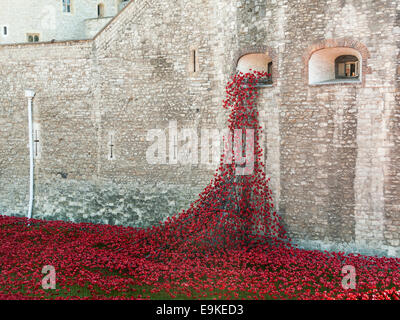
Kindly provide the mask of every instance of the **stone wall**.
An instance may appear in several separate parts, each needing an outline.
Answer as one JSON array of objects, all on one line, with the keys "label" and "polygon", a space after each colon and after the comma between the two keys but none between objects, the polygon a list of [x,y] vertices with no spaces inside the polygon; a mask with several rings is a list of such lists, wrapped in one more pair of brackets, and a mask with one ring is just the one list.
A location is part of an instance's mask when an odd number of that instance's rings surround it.
[{"label": "stone wall", "polygon": [[[35,201],[34,216],[38,218],[86,221],[142,226],[153,224],[187,207],[211,180],[213,170],[204,165],[148,165],[145,155],[150,143],[145,140],[149,129],[167,129],[170,121],[176,121],[179,128],[194,128],[200,133],[202,127],[215,128],[216,112],[221,110],[222,96],[217,106],[212,106],[213,90],[214,65],[209,57],[210,52],[207,13],[208,7],[201,2],[191,2],[191,14],[177,15],[168,11],[169,1],[152,2],[138,1],[129,7],[93,41],[5,46],[1,47],[3,80],[10,85],[0,88],[8,96],[7,105],[17,105],[21,128],[12,126],[1,139],[8,148],[17,146],[20,165],[7,156],[1,179],[8,186],[2,190],[2,213],[25,215],[27,200],[28,166],[26,102],[22,94],[28,86],[37,91],[34,101],[34,121],[40,128],[40,158],[35,159]],[[198,49],[199,71],[196,75],[188,73],[191,47]],[[21,138],[16,142],[11,142],[8,135],[18,133]],[[111,132],[113,136],[113,160],[109,158]],[[181,0],[181,12],[185,12],[189,4]],[[13,84],[16,74],[20,74],[17,87]],[[12,175],[5,170],[16,170],[18,177]],[[1,121],[8,122],[10,117],[6,113]],[[35,60],[29,59],[34,50]],[[168,20],[170,25],[161,22]]]},{"label": "stone wall", "polygon": [[395,82],[396,83],[394,101],[391,102],[393,106],[390,110],[389,119],[387,126],[388,134],[388,143],[387,160],[385,165],[384,196],[384,203],[385,211],[384,218],[384,236],[387,243],[393,246],[399,247],[400,221],[400,165],[399,167],[400,159],[400,42],[399,38],[400,34],[400,5],[398,2],[396,10],[396,16],[395,25],[393,29],[393,34],[397,39],[396,43],[397,47],[396,51],[397,55],[395,62],[396,66],[394,70]]},{"label": "stone wall", "polygon": [[[8,35],[4,36],[2,30],[0,33],[0,44],[19,43],[23,43],[27,42],[27,33],[39,34],[40,41],[49,41],[54,40],[59,41],[85,39],[91,38],[87,37],[85,19],[97,18],[97,3],[104,3],[104,17],[110,17],[114,16],[119,12],[117,0],[72,0],[72,9],[71,13],[63,12],[62,0],[37,0],[33,1],[19,0],[0,0],[1,9],[0,14],[0,29],[7,25],[8,31]],[[99,22],[97,32],[104,26]]]},{"label": "stone wall", "polygon": [[[273,62],[273,85],[262,89],[258,104],[262,119],[266,166],[276,205],[291,236],[303,247],[354,251],[372,254],[400,255],[399,173],[397,164],[400,156],[398,133],[399,85],[399,47],[392,36],[399,33],[398,10],[393,2],[360,1],[356,3],[342,0],[320,1],[254,0],[233,1],[178,0],[171,9],[170,1],[136,0],[129,5],[92,40],[45,44],[0,46],[0,185],[0,211],[5,214],[25,215],[28,199],[27,102],[23,95],[26,88],[35,89],[34,114],[35,127],[40,133],[40,155],[35,161],[35,200],[34,216],[38,218],[145,226],[153,224],[187,207],[211,180],[215,167],[200,164],[171,164],[170,158],[163,164],[149,164],[145,153],[153,142],[146,139],[150,129],[165,129],[168,150],[170,146],[170,122],[176,121],[178,128],[194,128],[200,136],[201,128],[222,128],[226,127],[227,113],[221,108],[226,83],[240,57],[249,53],[266,53]],[[361,54],[363,66],[359,83],[308,85],[308,62],[312,54],[322,49],[335,47],[352,48]],[[196,72],[192,72],[192,50],[196,50]]]},{"label": "stone wall", "polygon": [[106,17],[102,18],[96,18],[86,19],[85,22],[85,38],[90,39],[92,38],[104,27],[114,18],[112,17]]},{"label": "stone wall", "polygon": [[[349,1],[305,2],[289,1],[285,4],[281,2],[278,10],[286,12],[284,17],[274,16],[276,21],[283,22],[284,37],[276,39],[275,33],[269,34],[278,42],[278,65],[279,75],[278,84],[280,100],[279,111],[280,149],[280,192],[279,207],[288,229],[294,238],[306,247],[335,248],[346,250],[365,250],[370,253],[381,253],[398,254],[393,247],[398,247],[399,232],[391,233],[392,240],[386,237],[387,231],[384,202],[385,168],[389,159],[388,126],[395,103],[394,99],[396,60],[397,45],[392,41],[395,16],[395,4],[366,1],[355,4]],[[316,85],[308,85],[308,60],[314,51],[333,47],[344,47],[356,49],[363,57],[362,83]],[[398,222],[390,222],[391,231],[398,227]],[[351,21],[344,13],[351,13]],[[256,42],[251,45],[262,45]]]},{"label": "stone wall", "polygon": [[[91,151],[93,143],[94,128],[87,119],[90,115],[91,73],[90,57],[92,52],[90,41],[58,43],[51,46],[44,44],[32,44],[20,46],[6,46],[0,47],[1,62],[1,112],[1,163],[0,176],[2,187],[0,191],[2,211],[8,214],[23,214],[27,206],[28,197],[27,193],[29,166],[28,132],[27,125],[28,116],[27,109],[27,101],[24,95],[24,90],[30,88],[35,89],[37,93],[34,103],[34,116],[35,127],[40,123],[40,136],[41,154],[40,159],[36,159],[36,172],[38,179],[37,186],[42,176],[58,180],[60,173],[68,172],[70,178],[79,177],[83,180],[92,176],[94,170]],[[32,52],[36,53],[32,60]],[[74,137],[79,133],[79,138]]]}]

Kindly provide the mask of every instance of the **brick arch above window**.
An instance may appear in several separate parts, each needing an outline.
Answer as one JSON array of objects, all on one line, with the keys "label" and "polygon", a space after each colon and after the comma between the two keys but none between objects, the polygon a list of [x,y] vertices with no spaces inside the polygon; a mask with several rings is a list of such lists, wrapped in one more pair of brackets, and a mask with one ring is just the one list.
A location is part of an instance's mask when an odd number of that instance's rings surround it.
[{"label": "brick arch above window", "polygon": [[365,45],[358,41],[354,39],[348,38],[341,38],[337,39],[327,39],[314,43],[306,49],[303,58],[304,65],[303,72],[303,76],[305,84],[309,85],[309,65],[310,59],[314,53],[318,51],[323,49],[336,48],[348,48],[356,50],[359,54],[361,58],[361,67],[362,73],[360,78],[361,84],[364,88],[366,74],[371,73],[371,69],[368,65],[368,60],[370,57],[369,51]]},{"label": "brick arch above window", "polygon": [[248,47],[240,49],[239,50],[235,55],[231,67],[231,75],[234,75],[236,72],[238,63],[241,58],[249,54],[265,54],[271,59],[272,63],[272,85],[276,87],[277,81],[279,77],[278,70],[277,65],[278,67],[278,58],[275,49],[272,48],[267,46],[251,46],[253,47]]}]

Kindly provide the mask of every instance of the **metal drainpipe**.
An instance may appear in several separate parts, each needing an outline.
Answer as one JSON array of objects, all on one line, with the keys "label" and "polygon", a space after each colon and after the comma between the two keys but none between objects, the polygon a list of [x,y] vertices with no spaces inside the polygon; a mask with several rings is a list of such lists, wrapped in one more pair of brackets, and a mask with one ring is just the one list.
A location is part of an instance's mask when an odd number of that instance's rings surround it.
[{"label": "metal drainpipe", "polygon": [[32,90],[25,90],[25,95],[28,99],[28,116],[29,134],[29,138],[30,160],[30,169],[29,192],[29,202],[28,215],[28,219],[31,219],[32,215],[33,203],[34,193],[33,195],[34,175],[34,161],[33,156],[34,158],[33,147],[33,132],[32,109],[32,102],[35,95],[35,92]]}]

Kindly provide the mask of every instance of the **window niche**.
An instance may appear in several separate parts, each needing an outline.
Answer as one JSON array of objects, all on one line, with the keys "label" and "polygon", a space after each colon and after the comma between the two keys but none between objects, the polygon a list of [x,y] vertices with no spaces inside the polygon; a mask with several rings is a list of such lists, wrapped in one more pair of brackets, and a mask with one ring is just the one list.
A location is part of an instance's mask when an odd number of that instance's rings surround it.
[{"label": "window niche", "polygon": [[112,161],[115,160],[116,160],[115,143],[115,133],[114,131],[110,131],[108,134],[108,141],[107,145],[108,153],[107,151],[108,156],[108,160]]},{"label": "window niche", "polygon": [[97,14],[98,18],[103,18],[104,16],[104,5],[105,4],[101,3],[97,5]]},{"label": "window niche", "polygon": [[190,76],[194,76],[198,74],[199,72],[199,59],[198,48],[190,48],[189,57],[189,64],[188,69]]},{"label": "window niche", "polygon": [[39,34],[27,34],[27,41],[32,43],[33,42],[39,42],[40,39]]},{"label": "window niche", "polygon": [[312,54],[309,60],[308,67],[309,84],[324,84],[347,83],[357,83],[361,82],[362,66],[362,59],[360,54],[357,50],[350,48],[327,48],[316,51]]},{"label": "window niche", "polygon": [[63,8],[63,12],[66,13],[72,13],[72,0],[63,0],[62,2]]},{"label": "window niche", "polygon": [[34,152],[34,159],[36,160],[40,160],[41,158],[41,152],[42,148],[41,143],[41,133],[40,124],[36,122],[34,122],[33,125],[33,134]]},{"label": "window niche", "polygon": [[241,57],[238,61],[236,69],[237,72],[248,73],[254,71],[263,72],[267,72],[268,76],[261,78],[258,83],[258,86],[272,86],[272,60],[267,54],[261,53],[250,53],[252,54],[247,54]]}]

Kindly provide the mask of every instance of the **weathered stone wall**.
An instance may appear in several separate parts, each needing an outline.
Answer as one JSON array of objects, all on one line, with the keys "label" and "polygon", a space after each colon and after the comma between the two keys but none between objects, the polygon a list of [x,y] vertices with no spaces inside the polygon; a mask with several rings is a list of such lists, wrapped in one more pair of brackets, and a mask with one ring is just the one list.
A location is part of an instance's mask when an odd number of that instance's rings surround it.
[{"label": "weathered stone wall", "polygon": [[[386,171],[391,146],[388,141],[388,125],[396,105],[394,99],[397,46],[393,40],[395,15],[395,4],[370,1],[355,3],[348,1],[307,2],[293,1],[277,1],[278,7],[270,6],[273,19],[280,24],[276,28],[271,22],[262,24],[274,30],[261,41],[254,36],[241,42],[255,47],[264,45],[268,48],[270,42],[277,53],[278,75],[276,87],[271,89],[277,92],[279,107],[279,132],[280,142],[266,146],[275,150],[272,154],[280,153],[279,179],[271,182],[280,187],[277,202],[290,234],[306,247],[335,248],[354,251],[359,250],[370,253],[399,254],[398,247],[399,235],[397,218],[387,221],[387,211],[385,207],[384,185],[387,180]],[[361,83],[315,85],[308,85],[308,60],[314,51],[331,47],[346,47],[356,49],[363,59]],[[273,121],[274,109],[271,105],[269,121]],[[258,26],[256,33],[264,34]],[[398,211],[392,216],[399,217]],[[271,133],[269,141],[275,137]]]},{"label": "weathered stone wall", "polygon": [[[210,180],[212,173],[206,166],[173,164],[169,158],[165,164],[157,165],[149,164],[146,158],[146,151],[153,142],[146,141],[148,131],[152,129],[168,129],[170,121],[176,121],[179,130],[183,128],[194,128],[199,134],[202,127],[215,127],[215,120],[222,101],[221,96],[217,108],[211,104],[214,94],[213,81],[215,64],[210,54],[211,48],[209,41],[213,31],[207,13],[210,9],[205,1],[179,1],[175,3],[173,12],[169,9],[170,1],[139,1],[126,8],[117,21],[105,29],[94,41],[96,52],[95,96],[94,109],[98,131],[98,178],[104,186],[113,183],[123,185],[133,182],[147,190],[146,197],[139,196],[131,205],[143,203],[143,198],[151,198],[152,205],[146,205],[141,208],[140,220],[149,224],[188,207]],[[199,71],[194,74],[189,71],[190,67],[191,49],[197,49]],[[111,133],[114,138],[114,160],[109,160],[109,139]],[[167,150],[174,147],[168,141]],[[166,130],[167,142],[171,133]]]},{"label": "weathered stone wall", "polygon": [[[171,164],[168,156],[166,164],[149,164],[145,153],[153,142],[146,139],[150,129],[166,129],[167,151],[171,145],[168,127],[175,120],[179,128],[194,128],[201,138],[201,128],[225,128],[227,115],[221,108],[226,81],[235,70],[238,59],[248,53],[267,53],[273,63],[273,85],[262,90],[258,103],[263,125],[266,166],[277,207],[291,236],[304,247],[343,250],[399,256],[400,217],[398,160],[400,156],[398,124],[399,100],[399,47],[392,36],[399,33],[398,10],[394,2],[332,0],[328,1],[245,0],[241,1],[176,0],[172,10],[170,1],[135,0],[92,41],[0,47],[0,185],[0,212],[7,214],[26,214],[28,186],[27,111],[23,90],[30,87],[38,91],[34,103],[34,120],[40,131],[40,157],[36,159],[35,202],[34,216],[39,218],[146,226],[186,208],[211,179],[215,168],[201,164]],[[362,56],[362,73],[359,83],[343,83],[308,85],[308,62],[312,54],[323,48],[350,47]],[[197,49],[196,72],[191,72],[193,49]]]},{"label": "weathered stone wall", "polygon": [[0,46],[1,66],[0,70],[1,110],[1,156],[1,211],[7,214],[22,214],[26,211],[28,196],[27,192],[29,169],[28,128],[27,100],[24,95],[24,89],[34,89],[37,93],[34,102],[34,117],[35,129],[40,125],[40,156],[36,160],[36,180],[37,198],[39,204],[42,196],[40,189],[44,178],[52,180],[59,184],[65,183],[62,176],[83,181],[92,177],[96,169],[93,161],[96,157],[96,130],[90,121],[91,107],[91,62],[92,46],[90,41],[56,43],[50,46],[45,44],[33,44],[18,46]]},{"label": "weathered stone wall", "polygon": [[90,39],[94,37],[98,32],[102,30],[102,28],[106,26],[113,18],[114,17],[109,17],[99,18],[95,17],[97,18],[86,19],[85,22],[85,38]]},{"label": "weathered stone wall", "polygon": [[384,222],[384,236],[387,244],[398,247],[399,246],[400,220],[400,162],[400,39],[400,3],[397,3],[395,25],[393,29],[393,34],[396,41],[397,50],[393,53],[397,53],[396,62],[396,66],[394,70],[395,80],[395,101],[392,102],[393,106],[390,111],[389,119],[387,129],[389,132],[387,158],[385,169],[384,192],[384,205],[385,209]]},{"label": "weathered stone wall", "polygon": [[[18,182],[6,172],[0,177],[9,186],[2,190],[1,211],[7,214],[25,214],[27,201],[28,173],[27,127],[26,103],[23,90],[30,87],[38,91],[34,101],[34,121],[40,129],[40,158],[35,159],[35,203],[34,214],[36,218],[61,219],[142,226],[153,224],[187,207],[210,181],[215,168],[200,164],[192,165],[168,164],[150,165],[146,159],[146,151],[151,143],[145,140],[150,129],[168,129],[169,121],[177,121],[178,129],[193,128],[200,134],[202,128],[216,128],[223,98],[214,99],[215,91],[221,92],[225,84],[214,81],[214,76],[224,64],[215,66],[210,56],[212,49],[208,42],[217,31],[210,28],[207,11],[211,9],[201,1],[193,2],[180,1],[180,16],[168,11],[169,1],[153,3],[138,1],[129,7],[93,41],[13,46],[3,46],[0,51],[2,55],[3,82],[10,84],[1,89],[7,96],[6,104],[17,104],[22,128],[10,127],[1,142],[10,148],[18,144],[20,164],[8,158],[3,170],[17,170],[19,177]],[[199,71],[195,74],[190,72],[190,48],[197,48]],[[17,130],[22,137],[17,143],[10,142],[8,136]],[[113,134],[113,159],[110,160],[110,134]],[[12,86],[18,73],[20,80],[17,87]],[[1,121],[8,122],[9,118],[6,113]],[[15,189],[14,196],[10,199],[10,191]],[[34,50],[35,60],[29,59]],[[44,55],[46,49],[51,53]]]},{"label": "weathered stone wall", "polygon": [[[0,0],[1,9],[0,14],[0,29],[7,25],[8,31],[8,35],[4,37],[2,29],[0,33],[0,44],[19,43],[23,43],[27,42],[27,33],[34,33],[40,35],[40,41],[50,41],[54,39],[57,41],[83,39],[88,39],[86,32],[86,25],[85,20],[90,19],[97,18],[97,3],[104,3],[104,17],[113,17],[119,12],[117,0],[72,0],[72,13],[63,12],[62,0],[37,0],[33,1],[19,0]],[[100,31],[103,25],[101,21],[95,25],[92,21],[90,28],[97,27],[97,31],[91,30],[90,34]]]},{"label": "weathered stone wall", "polygon": [[[396,55],[398,50],[393,36],[396,32],[396,4],[392,2],[361,1],[356,3],[349,1],[267,1],[243,0],[238,8],[237,26],[239,47],[237,58],[247,53],[263,52],[272,57],[274,85],[263,90],[259,103],[259,107],[264,116],[266,160],[266,170],[269,175],[277,206],[291,235],[304,247],[358,251],[370,253],[399,255],[398,208],[395,204],[397,197],[393,195],[398,179],[390,162],[396,162],[398,152],[394,132],[391,143],[389,138],[396,122],[393,114],[398,105],[395,99],[395,81],[394,72],[398,67]],[[334,83],[314,86],[308,84],[308,62],[312,54],[322,48],[344,48],[355,49],[362,58],[362,68],[361,83]],[[390,166],[392,173],[387,173]]]}]

